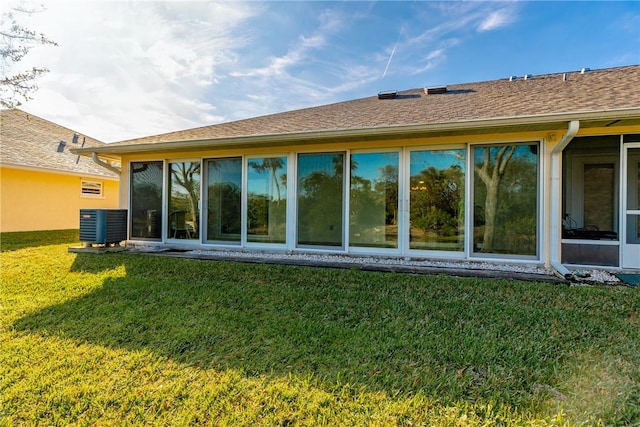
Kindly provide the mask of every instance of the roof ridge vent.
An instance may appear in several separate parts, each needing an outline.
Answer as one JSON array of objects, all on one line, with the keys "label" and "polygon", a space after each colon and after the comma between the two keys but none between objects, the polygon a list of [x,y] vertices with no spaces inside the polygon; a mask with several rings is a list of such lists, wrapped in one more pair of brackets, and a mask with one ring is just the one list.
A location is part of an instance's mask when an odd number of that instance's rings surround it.
[{"label": "roof ridge vent", "polygon": [[425,88],[425,93],[428,95],[435,94],[439,94],[446,93],[448,89],[446,85],[442,86],[434,86]]},{"label": "roof ridge vent", "polygon": [[378,99],[396,99],[398,95],[398,91],[396,90],[391,90],[387,91],[383,91],[378,93]]}]

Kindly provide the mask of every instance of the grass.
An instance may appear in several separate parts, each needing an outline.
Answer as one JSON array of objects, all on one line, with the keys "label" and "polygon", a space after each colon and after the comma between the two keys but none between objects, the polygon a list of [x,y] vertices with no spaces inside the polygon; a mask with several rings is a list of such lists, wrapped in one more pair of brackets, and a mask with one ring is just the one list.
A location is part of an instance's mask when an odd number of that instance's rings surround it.
[{"label": "grass", "polygon": [[618,287],[577,287],[513,281],[459,278],[178,259],[126,253],[98,255],[66,253],[77,235],[61,233],[56,244],[51,233],[1,235],[2,254],[0,385],[0,425],[396,425],[401,426],[434,425],[468,426],[497,425],[640,425],[640,295],[637,289]]},{"label": "grass", "polygon": [[52,244],[71,243],[77,242],[79,237],[79,232],[74,228],[69,230],[56,230],[48,231],[22,232],[0,233],[0,251],[5,252],[25,248],[52,245]]}]

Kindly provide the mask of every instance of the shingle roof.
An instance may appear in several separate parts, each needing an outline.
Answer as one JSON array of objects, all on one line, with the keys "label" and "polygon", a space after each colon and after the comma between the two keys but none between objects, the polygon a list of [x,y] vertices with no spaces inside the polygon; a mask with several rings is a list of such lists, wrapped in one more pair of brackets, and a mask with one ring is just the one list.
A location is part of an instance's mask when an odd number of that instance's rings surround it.
[{"label": "shingle roof", "polygon": [[571,113],[582,113],[640,108],[640,65],[623,67],[542,75],[516,79],[512,81],[508,78],[490,81],[449,85],[445,94],[426,94],[424,88],[400,91],[396,99],[379,99],[375,96],[327,105],[297,110],[208,126],[119,142],[108,146],[125,146],[180,141],[189,141],[310,132],[321,132],[356,129],[370,129],[386,127],[451,123],[504,118],[514,118]]},{"label": "shingle roof", "polygon": [[[70,153],[69,148],[80,148],[84,142],[84,147],[99,147],[105,144],[88,136],[78,135],[78,142],[73,144],[74,131],[18,109],[0,110],[0,160],[3,165],[8,165],[82,175],[101,176],[107,178],[117,178],[116,174],[96,164],[92,159]],[[62,140],[66,142],[62,152],[57,152]]]}]

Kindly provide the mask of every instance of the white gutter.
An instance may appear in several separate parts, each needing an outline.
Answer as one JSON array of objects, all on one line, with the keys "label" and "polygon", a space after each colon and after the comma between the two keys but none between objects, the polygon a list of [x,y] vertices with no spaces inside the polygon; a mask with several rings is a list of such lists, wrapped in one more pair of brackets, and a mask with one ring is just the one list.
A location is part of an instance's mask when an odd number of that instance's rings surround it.
[{"label": "white gutter", "polygon": [[572,280],[574,276],[561,262],[560,256],[561,252],[562,226],[562,214],[561,210],[562,202],[562,184],[561,180],[562,172],[562,153],[564,149],[575,136],[580,128],[580,120],[573,120],[569,122],[567,131],[551,152],[550,215],[551,224],[550,243],[550,263],[554,270],[562,277],[568,280]]},{"label": "white gutter", "polygon": [[121,170],[117,168],[112,166],[106,162],[100,160],[96,152],[91,152],[91,156],[94,162],[103,167],[115,173],[119,176],[120,176],[121,172]]}]

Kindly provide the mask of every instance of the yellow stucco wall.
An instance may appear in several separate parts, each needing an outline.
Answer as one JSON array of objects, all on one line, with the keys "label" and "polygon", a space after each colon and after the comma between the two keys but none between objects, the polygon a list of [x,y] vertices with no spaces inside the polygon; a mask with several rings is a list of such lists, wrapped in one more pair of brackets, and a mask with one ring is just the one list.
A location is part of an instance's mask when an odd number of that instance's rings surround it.
[{"label": "yellow stucco wall", "polygon": [[[104,179],[93,177],[85,177],[31,170],[0,167],[0,232],[70,229],[79,229],[79,208],[119,208],[118,198],[119,186],[118,181]],[[81,196],[81,184],[82,180],[97,182],[101,182],[103,186],[103,197],[91,197]]]}]

